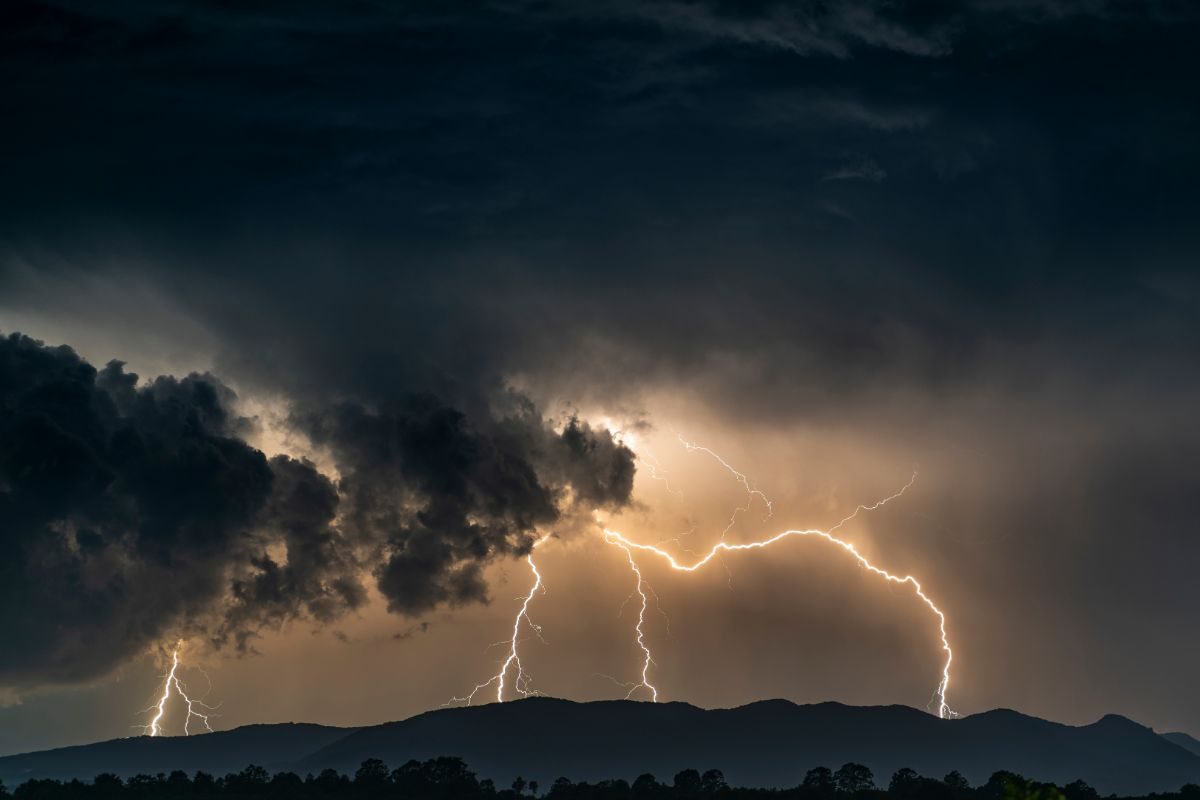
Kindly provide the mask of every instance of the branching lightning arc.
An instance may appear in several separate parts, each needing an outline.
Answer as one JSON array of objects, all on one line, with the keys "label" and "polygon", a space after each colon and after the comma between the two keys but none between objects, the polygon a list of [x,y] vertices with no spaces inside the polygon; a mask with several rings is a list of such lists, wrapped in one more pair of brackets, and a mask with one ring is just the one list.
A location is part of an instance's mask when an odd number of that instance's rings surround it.
[{"label": "branching lightning arc", "polygon": [[[173,689],[186,704],[186,715],[184,719],[184,735],[190,735],[190,727],[193,717],[198,718],[208,732],[213,732],[209,720],[216,708],[190,696],[187,691],[186,686],[178,675],[181,664],[180,652],[184,644],[183,640],[178,640],[173,648],[170,668],[164,677],[161,694],[157,702],[141,712],[155,714],[146,725],[138,726],[142,728],[145,734],[154,737],[163,735],[162,723]],[[203,713],[195,709],[204,709]]]},{"label": "branching lightning arc", "polygon": [[648,674],[653,661],[652,653],[645,641],[644,627],[648,601],[645,589],[646,585],[643,575],[633,555],[632,549],[624,542],[609,539],[610,541],[623,549],[627,557],[631,570],[636,578],[635,593],[640,597],[640,604],[637,623],[635,627],[636,635],[636,641],[643,654],[640,682],[625,684],[621,684],[629,689],[625,699],[630,699],[640,688],[649,691],[651,702],[657,702],[658,690],[649,680]]},{"label": "branching lightning arc", "polygon": [[[892,583],[910,585],[918,597],[934,614],[938,620],[941,648],[945,654],[941,675],[930,704],[936,702],[939,718],[956,716],[945,700],[950,683],[950,671],[953,655],[946,628],[946,615],[925,592],[917,579],[913,575],[897,576],[873,564],[851,543],[832,535],[862,512],[875,510],[903,495],[916,482],[916,474],[897,492],[870,505],[860,505],[830,529],[789,529],[762,540],[736,544],[726,543],[725,536],[736,522],[738,514],[749,510],[749,503],[757,496],[766,506],[769,519],[773,511],[773,503],[759,490],[754,488],[746,476],[735,469],[722,457],[710,449],[690,443],[679,437],[686,450],[702,452],[712,456],[740,482],[747,491],[749,501],[735,510],[719,541],[703,556],[687,564],[682,563],[660,546],[633,542],[621,533],[604,528],[605,540],[623,549],[637,578],[639,593],[644,580],[633,554],[633,550],[648,552],[666,561],[673,570],[688,573],[696,572],[722,553],[762,549],[788,538],[815,536],[838,546],[853,557],[860,566]],[[645,642],[643,629],[645,602],[636,629],[636,639],[645,655],[641,684],[648,686],[647,671],[654,659]],[[657,691],[653,691],[653,699],[657,699]]]},{"label": "branching lightning arc", "polygon": [[[658,545],[635,542],[618,531],[602,528],[605,541],[623,550],[635,579],[634,593],[641,599],[635,629],[635,641],[642,654],[639,681],[619,684],[628,689],[626,699],[630,698],[639,690],[646,690],[652,703],[657,701],[658,689],[650,680],[649,673],[654,661],[645,630],[649,586],[635,557],[635,551],[647,552],[663,560],[676,572],[695,573],[724,553],[763,549],[791,537],[815,537],[837,546],[852,557],[861,567],[891,583],[908,585],[937,618],[942,651],[945,656],[939,680],[929,705],[936,703],[938,716],[944,718],[956,716],[947,703],[953,653],[948,637],[946,616],[924,590],[920,582],[912,575],[898,576],[872,563],[851,542],[833,535],[861,512],[874,510],[902,496],[915,482],[916,474],[898,491],[870,505],[859,505],[830,529],[788,529],[761,540],[731,544],[724,539],[736,523],[739,514],[747,513],[756,498],[765,505],[768,520],[773,514],[773,502],[714,450],[679,439],[688,452],[700,452],[712,457],[734,476],[747,492],[747,503],[735,509],[718,542],[707,553],[686,564]],[[541,639],[541,628],[529,617],[529,607],[536,594],[542,590],[542,577],[534,561],[532,551],[525,557],[533,576],[533,584],[525,596],[513,622],[511,638],[507,641],[508,653],[498,672],[463,697],[454,697],[448,703],[472,704],[477,694],[493,684],[497,686],[496,700],[503,703],[507,674],[515,666],[514,691],[521,696],[537,694],[519,656],[520,635],[523,622]],[[662,473],[656,468],[652,477],[663,481]],[[535,549],[550,537],[543,537],[534,544]],[[679,493],[668,485],[668,492]]]},{"label": "branching lightning arc", "polygon": [[534,579],[533,583],[527,594],[522,599],[522,603],[513,623],[511,638],[507,642],[509,649],[506,657],[497,673],[484,682],[475,686],[467,695],[460,697],[453,697],[442,706],[446,706],[456,703],[472,704],[477,694],[492,684],[496,684],[497,688],[496,698],[497,702],[503,702],[507,674],[514,665],[516,673],[513,682],[514,691],[523,697],[538,694],[537,690],[532,687],[531,678],[524,669],[519,656],[519,647],[522,622],[526,623],[539,639],[542,639],[541,627],[532,621],[529,615],[529,607],[536,594],[542,590],[542,578],[537,566],[533,559],[534,550],[550,538],[548,534],[537,540],[526,559]]}]

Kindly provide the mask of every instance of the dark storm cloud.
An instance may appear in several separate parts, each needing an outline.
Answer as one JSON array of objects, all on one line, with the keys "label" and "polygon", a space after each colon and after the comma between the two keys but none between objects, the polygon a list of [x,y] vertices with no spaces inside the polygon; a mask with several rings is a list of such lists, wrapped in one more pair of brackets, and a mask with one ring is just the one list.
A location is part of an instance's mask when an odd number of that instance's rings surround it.
[{"label": "dark storm cloud", "polygon": [[[1197,123],[1191,104],[1195,15],[1173,4],[851,3],[601,2],[569,5],[500,3],[457,14],[434,4],[364,5],[337,12],[315,5],[241,7],[183,2],[160,6],[152,18],[137,4],[20,3],[9,8],[5,67],[20,73],[4,144],[13,153],[0,233],[18,260],[69,265],[116,251],[122,269],[164,286],[224,342],[222,372],[296,395],[349,393],[379,400],[397,391],[433,389],[454,406],[517,371],[569,372],[579,348],[591,349],[613,387],[656,373],[694,376],[723,356],[764,379],[780,359],[832,374],[825,391],[859,390],[892,363],[921,384],[968,372],[997,340],[1025,347],[1048,338],[1075,347],[1110,335],[1117,347],[1194,346],[1168,332],[1195,308],[1164,295],[1168,283],[1196,291],[1186,267],[1198,254],[1193,229]],[[811,383],[754,397],[789,412]],[[1147,248],[1171,249],[1169,258],[1144,259]],[[1132,344],[1112,322],[1139,330]]]},{"label": "dark storm cloud", "polygon": [[288,620],[305,615],[322,623],[332,622],[346,610],[362,607],[368,597],[359,577],[360,566],[353,551],[334,524],[340,500],[333,483],[308,463],[277,455],[268,461],[273,475],[273,490],[265,509],[262,529],[275,537],[285,547],[286,561],[283,565],[264,551],[250,558],[251,572],[232,579],[231,603],[215,636],[220,644],[232,637],[239,650],[246,650],[249,640],[264,623],[277,626]]},{"label": "dark storm cloud", "polygon": [[[0,571],[0,630],[8,643],[0,660],[0,682],[17,687],[94,678],[166,636],[220,629],[242,640],[263,625],[306,611],[322,620],[362,603],[362,591],[346,564],[332,556],[338,537],[329,526],[336,496],[312,466],[285,459],[268,460],[237,437],[243,421],[229,414],[230,391],[209,375],[157,379],[142,385],[115,360],[98,372],[67,347],[51,348],[15,333],[0,340]],[[264,552],[273,540],[285,546],[289,564],[281,570]],[[236,605],[222,617],[232,580]]]},{"label": "dark storm cloud", "polygon": [[603,433],[572,422],[557,435],[527,406],[524,416],[497,421],[486,434],[473,430],[462,414],[424,397],[374,413],[348,404],[310,417],[313,438],[331,447],[343,472],[344,517],[336,487],[309,463],[282,456],[269,459],[239,438],[249,423],[231,414],[232,392],[209,374],[140,383],[115,360],[98,372],[70,350],[12,334],[0,341],[0,633],[9,645],[0,659],[0,682],[17,687],[94,678],[169,635],[208,634],[218,646],[230,641],[244,651],[258,631],[302,616],[327,623],[367,601],[359,573],[372,567],[392,610],[412,613],[448,603],[485,600],[480,567],[497,554],[525,551],[534,527],[554,522],[569,485],[592,507],[626,504],[632,485],[632,454]]},{"label": "dark storm cloud", "polygon": [[572,501],[590,508],[617,508],[629,502],[633,484],[633,456],[606,431],[596,431],[572,418],[559,434],[547,429],[543,420],[527,403],[501,419],[472,419],[426,395],[390,402],[374,412],[356,404],[342,404],[323,412],[307,415],[300,423],[317,445],[329,448],[340,466],[346,527],[365,541],[384,541],[375,576],[391,610],[414,615],[443,603],[458,604],[483,600],[488,596],[480,568],[496,555],[528,553],[535,530],[557,522],[569,486]]},{"label": "dark storm cloud", "polygon": [[[938,509],[971,535],[903,539],[915,552],[945,554],[942,575],[966,574],[1009,619],[1039,617],[1037,608],[1066,608],[1096,664],[1139,651],[1095,644],[1115,637],[1104,621],[1138,613],[1170,631],[1190,628],[1196,602],[1176,595],[1197,552],[1191,500],[1200,381],[1200,231],[1197,13],[1194,4],[991,0],[971,2],[625,2],[476,4],[469,13],[438,3],[281,4],[18,2],[0,8],[0,67],[6,79],[5,192],[0,193],[0,312],[43,310],[49,330],[68,312],[61,289],[103,276],[152,287],[213,344],[216,372],[244,393],[263,392],[294,404],[296,423],[337,455],[344,526],[330,523],[331,488],[301,464],[245,462],[272,478],[242,504],[274,517],[275,537],[301,537],[310,556],[280,564],[259,548],[240,561],[230,620],[328,614],[359,596],[336,575],[352,562],[371,570],[398,611],[481,597],[479,565],[495,555],[525,552],[530,524],[552,525],[571,499],[601,504],[628,496],[629,458],[601,433],[548,427],[502,399],[508,379],[570,404],[636,404],[644,386],[688,392],[737,425],[851,430],[946,466]],[[90,318],[155,341],[170,339],[169,326],[142,327],[146,303],[108,296]],[[1126,564],[1143,563],[1126,605],[1098,595],[1091,575],[1127,576]],[[237,427],[213,382],[213,397],[194,413],[231,443]],[[1009,652],[1032,652],[1053,642],[1021,627]],[[185,384],[138,388],[153,407]],[[215,514],[258,484],[248,478],[206,513]],[[1200,651],[1176,645],[1172,661],[1183,675]],[[1127,531],[1142,522],[1154,547],[1140,552]],[[221,524],[239,529],[246,514],[232,509]],[[278,509],[309,508],[298,521]]]}]

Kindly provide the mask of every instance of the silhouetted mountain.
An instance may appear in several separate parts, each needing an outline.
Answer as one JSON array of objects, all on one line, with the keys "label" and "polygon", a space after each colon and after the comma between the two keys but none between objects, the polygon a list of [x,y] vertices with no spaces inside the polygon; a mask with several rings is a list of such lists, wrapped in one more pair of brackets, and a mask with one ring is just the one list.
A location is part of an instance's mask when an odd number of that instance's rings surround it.
[{"label": "silhouetted mountain", "polygon": [[1186,733],[1178,732],[1160,734],[1168,740],[1182,747],[1190,752],[1200,755],[1200,741]]},{"label": "silhouetted mountain", "polygon": [[[1101,791],[1129,794],[1178,789],[1183,783],[1200,782],[1200,756],[1144,727],[1114,714],[1081,728],[1063,725],[1003,709],[947,721],[905,706],[857,707],[834,703],[800,706],[781,700],[759,702],[733,709],[704,710],[682,703],[653,704],[624,701],[582,703],[535,697],[519,702],[432,711],[403,721],[347,731],[312,726],[324,739],[309,748],[299,737],[285,745],[273,733],[303,726],[259,726],[187,739],[127,740],[0,759],[0,778],[10,783],[38,775],[89,777],[102,769],[123,774],[181,769],[232,770],[252,761],[273,769],[288,768],[303,774],[331,767],[351,774],[365,758],[379,758],[392,765],[443,755],[461,756],[478,774],[505,785],[518,774],[548,786],[558,776],[591,781],[613,778],[631,779],[647,771],[667,780],[682,768],[720,768],[732,785],[778,787],[795,786],[810,767],[857,761],[868,765],[882,783],[900,767],[908,767],[937,778],[956,768],[976,784],[1001,768],[1060,785],[1081,777]],[[144,760],[116,759],[122,748],[138,748]],[[290,763],[284,753],[293,742]]]},{"label": "silhouetted mountain", "polygon": [[190,773],[199,770],[218,775],[241,770],[251,762],[272,769],[285,769],[303,754],[312,752],[356,730],[311,724],[284,723],[250,725],[227,731],[182,737],[155,737],[141,736],[17,755],[0,758],[0,779],[11,787],[31,778],[89,779],[105,771],[126,777],[139,773],[154,774],[180,769]]}]

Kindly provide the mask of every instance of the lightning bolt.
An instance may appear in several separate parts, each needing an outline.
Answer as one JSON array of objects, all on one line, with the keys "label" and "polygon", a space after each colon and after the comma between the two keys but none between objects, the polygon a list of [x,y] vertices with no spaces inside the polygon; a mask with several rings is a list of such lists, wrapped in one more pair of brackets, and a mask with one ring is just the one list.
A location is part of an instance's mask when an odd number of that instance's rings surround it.
[{"label": "lightning bolt", "polygon": [[[166,706],[174,689],[186,704],[187,713],[184,720],[184,735],[190,735],[190,725],[193,717],[199,719],[208,732],[213,732],[209,719],[216,707],[210,706],[189,696],[186,687],[178,673],[181,665],[180,652],[184,644],[182,639],[177,641],[173,649],[170,669],[164,677],[161,694],[157,703],[145,709],[142,713],[155,712],[148,724],[140,726],[146,735],[155,737],[163,735],[162,721],[166,711]],[[201,708],[210,713],[203,713],[196,708]]]},{"label": "lightning bolt", "polygon": [[[946,628],[946,615],[925,592],[919,580],[912,575],[898,576],[873,564],[850,542],[832,535],[856,517],[860,512],[874,510],[902,496],[913,484],[917,477],[915,472],[907,484],[896,492],[871,505],[858,505],[854,511],[828,530],[815,529],[788,529],[765,539],[746,543],[730,544],[723,539],[714,545],[705,555],[690,563],[682,563],[667,551],[656,545],[633,542],[621,533],[605,528],[604,533],[606,541],[622,548],[628,557],[631,567],[637,576],[639,593],[643,582],[642,575],[633,556],[632,550],[648,552],[666,561],[673,570],[689,573],[696,572],[723,553],[763,549],[790,537],[817,537],[839,547],[857,561],[860,566],[892,583],[910,585],[919,599],[932,611],[938,621],[941,648],[945,655],[941,676],[933,695],[937,703],[939,717],[944,718],[956,715],[947,703],[946,696],[950,685],[953,654]],[[750,494],[762,497],[769,510],[773,508],[769,500],[759,491],[753,488],[747,479],[713,451],[681,440],[689,450],[698,450],[711,454],[739,480]],[[643,619],[639,618],[637,629],[637,640],[645,654],[643,677],[644,684],[649,664],[653,663],[651,653],[645,644],[642,628]],[[645,596],[643,592],[643,616],[645,607]]]},{"label": "lightning bolt", "polygon": [[503,703],[507,675],[510,669],[515,666],[514,691],[523,697],[540,693],[531,685],[531,677],[524,669],[519,656],[520,633],[523,620],[544,643],[540,626],[533,622],[528,613],[530,604],[537,593],[542,590],[542,577],[533,558],[533,551],[549,539],[551,535],[546,535],[536,541],[525,559],[529,566],[534,580],[528,592],[522,599],[522,604],[514,619],[511,637],[507,643],[509,647],[508,653],[498,672],[486,681],[477,685],[465,696],[452,698],[442,705],[444,707],[457,703],[472,704],[477,694],[493,684],[497,686],[496,701]]},{"label": "lightning bolt", "polygon": [[[938,620],[942,649],[945,653],[945,659],[939,683],[934,694],[937,700],[939,717],[945,718],[954,714],[946,702],[946,695],[950,685],[950,670],[953,654],[946,629],[946,615],[924,591],[919,581],[911,575],[897,576],[873,564],[849,542],[834,536],[828,531],[816,529],[791,529],[783,531],[767,539],[743,544],[731,544],[719,541],[703,558],[689,564],[680,563],[669,553],[655,546],[633,542],[618,532],[604,529],[605,540],[621,547],[631,556],[631,549],[649,552],[665,560],[673,570],[690,573],[699,570],[723,552],[731,552],[765,548],[783,539],[795,536],[816,536],[838,546],[848,553],[864,568],[890,582],[911,585],[917,596],[934,614]],[[644,647],[639,621],[638,642]],[[650,657],[647,650],[647,664]]]},{"label": "lightning bolt", "polygon": [[735,508],[728,523],[722,532],[722,539],[735,526],[738,514],[748,512],[753,501],[757,497],[765,504],[767,512],[764,520],[773,517],[773,503],[763,492],[752,486],[747,476],[737,470],[716,452],[706,447],[685,440],[682,436],[677,434],[677,438],[688,452],[699,452],[707,454],[716,460],[742,484],[747,493],[747,502],[745,506],[739,506]]},{"label": "lightning bolt", "polygon": [[[953,652],[948,638],[946,615],[925,592],[919,581],[912,575],[898,576],[873,564],[850,542],[833,535],[862,512],[875,510],[904,495],[918,477],[915,471],[909,481],[896,492],[870,505],[861,504],[829,529],[788,529],[762,540],[733,544],[725,542],[725,536],[735,525],[739,514],[748,512],[757,498],[765,505],[768,520],[774,511],[773,502],[743,474],[717,453],[709,448],[689,442],[680,436],[679,440],[687,451],[709,454],[746,489],[747,501],[735,509],[718,542],[705,555],[685,564],[658,545],[635,542],[617,531],[602,527],[604,541],[623,550],[636,583],[628,601],[636,594],[640,601],[634,639],[642,654],[640,680],[636,682],[620,682],[608,675],[600,675],[627,689],[626,700],[645,689],[651,702],[657,702],[658,688],[650,681],[650,669],[655,663],[646,635],[645,625],[651,589],[635,556],[635,551],[647,552],[664,560],[675,571],[690,573],[698,571],[724,553],[763,549],[790,537],[816,537],[838,546],[863,568],[891,583],[908,585],[937,618],[942,650],[945,656],[940,678],[931,700],[937,702],[939,718],[956,716],[945,699],[950,686]],[[459,703],[471,705],[478,694],[496,684],[496,702],[503,702],[510,671],[516,669],[512,685],[515,692],[522,697],[538,694],[522,664],[519,652],[522,628],[525,624],[541,639],[541,628],[529,617],[529,608],[535,596],[543,590],[542,577],[533,557],[535,550],[548,539],[548,535],[536,541],[526,559],[534,579],[513,621],[511,637],[507,640],[508,652],[497,673],[461,697],[452,697],[444,706]],[[665,482],[665,477],[655,468],[651,477]]]},{"label": "lightning bolt", "polygon": [[[644,587],[648,586],[630,549],[619,542],[606,537],[610,544],[616,544],[624,549],[631,569],[636,579],[635,593],[641,596],[642,603],[636,627],[636,641],[644,656],[640,682],[621,682],[610,676],[602,675],[628,691],[627,700],[641,687],[650,690],[652,702],[657,702],[657,689],[649,683],[648,674],[650,665],[654,663],[651,653],[646,643],[644,630],[646,603]],[[757,496],[767,509],[765,520],[773,516],[773,503],[764,493],[753,486],[747,476],[737,470],[716,452],[707,447],[693,443],[676,434],[679,441],[688,452],[700,452],[710,456],[729,472],[746,489],[747,497],[745,505],[735,507],[727,524],[720,534],[722,540],[735,525],[739,514],[748,512]],[[650,478],[664,482],[668,491],[682,496],[683,492],[672,488],[661,470],[661,463],[651,452],[649,463],[651,470]],[[685,534],[660,541],[658,545],[675,542],[686,552],[694,554],[692,550],[682,547],[681,538],[695,532],[694,527]],[[655,593],[656,603],[669,631],[670,622]],[[732,589],[732,575],[729,582]],[[632,593],[625,602],[632,598]]]},{"label": "lightning bolt", "polygon": [[624,549],[631,570],[636,577],[635,593],[640,597],[640,605],[636,627],[636,641],[643,654],[643,659],[640,682],[633,684],[627,684],[629,689],[626,695],[626,699],[630,699],[639,689],[646,689],[650,694],[651,702],[657,702],[658,690],[649,680],[648,674],[650,667],[653,663],[652,653],[645,641],[644,626],[646,613],[648,605],[648,599],[645,589],[646,584],[642,573],[634,557],[630,544],[625,541],[609,539],[609,541]]},{"label": "lightning bolt", "polygon": [[639,459],[643,460],[646,464],[649,470],[649,477],[654,480],[659,481],[663,483],[667,492],[674,495],[682,497],[683,491],[672,486],[667,472],[662,467],[661,463],[651,450],[647,448],[642,448],[638,453]]},{"label": "lightning bolt", "polygon": [[904,495],[915,484],[918,474],[914,471],[908,482],[901,488],[891,495],[882,499],[871,505],[858,505],[853,512],[841,520],[828,531],[830,533],[837,531],[847,523],[853,520],[861,511],[873,511]]},{"label": "lightning bolt", "polygon": [[747,476],[735,468],[719,454],[709,448],[690,442],[677,433],[677,438],[688,452],[699,452],[709,455],[734,476],[747,492],[747,503],[735,509],[717,544],[705,555],[688,564],[682,563],[660,546],[633,542],[620,533],[606,528],[603,532],[606,540],[624,550],[637,581],[637,591],[642,599],[642,608],[636,628],[636,640],[644,655],[641,684],[633,684],[630,694],[644,686],[650,689],[653,701],[657,699],[657,690],[648,682],[648,670],[654,659],[645,641],[643,629],[646,605],[643,576],[633,554],[634,550],[649,552],[665,560],[673,570],[690,573],[701,569],[722,553],[761,549],[791,537],[815,536],[838,546],[856,560],[860,566],[892,583],[910,585],[918,597],[934,614],[938,621],[941,648],[945,655],[941,676],[930,702],[936,701],[940,719],[955,715],[945,699],[950,685],[950,670],[953,659],[953,652],[947,635],[945,614],[924,591],[919,581],[913,575],[897,576],[873,564],[851,543],[833,535],[862,512],[875,510],[904,495],[916,481],[917,473],[913,473],[908,482],[896,492],[870,505],[861,504],[830,529],[788,529],[763,540],[739,544],[727,544],[725,537],[735,524],[739,514],[747,512],[756,497],[766,506],[768,519],[773,515],[773,502],[761,491],[754,487]]}]

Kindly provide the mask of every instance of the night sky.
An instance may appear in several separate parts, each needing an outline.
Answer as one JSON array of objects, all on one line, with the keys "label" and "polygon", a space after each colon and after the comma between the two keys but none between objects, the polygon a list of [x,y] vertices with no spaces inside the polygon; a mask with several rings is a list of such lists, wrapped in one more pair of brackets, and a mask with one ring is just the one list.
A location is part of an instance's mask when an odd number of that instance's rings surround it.
[{"label": "night sky", "polygon": [[[1157,729],[1200,733],[1200,525],[1200,194],[1200,15],[1192,3],[1020,0],[958,2],[646,0],[456,3],[10,0],[0,14],[0,754],[138,733],[173,642],[186,641],[189,683],[221,706],[214,728],[281,719],[363,725],[430,710],[492,675],[531,577],[524,559],[535,541],[546,590],[530,607],[546,641],[524,631],[521,657],[542,693],[582,700],[621,697],[640,669],[632,572],[597,521],[685,558],[714,545],[747,492],[718,461],[679,439],[710,447],[775,503],[771,518],[757,499],[724,537],[745,542],[791,527],[826,527],[917,479],[905,494],[838,532],[891,572],[916,575],[946,613],[955,659],[949,703],[964,715],[1002,706],[1074,724],[1119,712]],[[646,622],[660,699],[723,707],[769,697],[925,706],[942,664],[936,623],[909,590],[878,581],[827,543],[790,541],[685,576],[639,557],[654,592]]]}]

